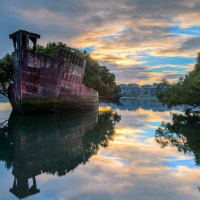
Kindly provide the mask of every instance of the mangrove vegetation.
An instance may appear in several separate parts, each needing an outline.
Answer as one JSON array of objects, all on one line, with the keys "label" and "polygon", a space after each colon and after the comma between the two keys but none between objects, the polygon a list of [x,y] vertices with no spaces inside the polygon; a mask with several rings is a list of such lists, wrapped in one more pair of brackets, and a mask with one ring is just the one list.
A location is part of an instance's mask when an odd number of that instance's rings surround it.
[{"label": "mangrove vegetation", "polygon": [[183,79],[183,77],[179,79],[176,83],[171,84],[166,80],[162,80],[162,81],[159,85],[157,91],[157,97],[162,103],[167,105],[169,107],[175,106],[179,105],[190,106],[190,111],[193,111],[194,108],[200,107],[200,54],[199,52],[196,59],[196,63],[193,70],[187,74]]}]

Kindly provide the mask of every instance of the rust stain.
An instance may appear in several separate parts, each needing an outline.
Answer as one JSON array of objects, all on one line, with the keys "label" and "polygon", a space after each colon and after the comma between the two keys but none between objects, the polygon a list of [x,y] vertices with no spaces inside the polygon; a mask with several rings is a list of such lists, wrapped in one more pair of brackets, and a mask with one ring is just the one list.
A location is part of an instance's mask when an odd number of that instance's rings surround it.
[{"label": "rust stain", "polygon": [[[37,34],[20,30],[10,35],[10,37],[13,41],[15,51],[13,52],[14,68],[14,83],[11,89],[10,100],[14,111],[21,112],[26,112],[45,111],[54,110],[63,111],[76,108],[86,109],[96,107],[98,100],[98,92],[88,87],[83,84],[83,78],[86,64],[86,60],[78,56],[73,52],[61,49],[57,58],[53,58],[43,54],[36,53],[35,51],[37,40],[40,36]],[[33,49],[29,50],[29,42],[33,41]]]}]

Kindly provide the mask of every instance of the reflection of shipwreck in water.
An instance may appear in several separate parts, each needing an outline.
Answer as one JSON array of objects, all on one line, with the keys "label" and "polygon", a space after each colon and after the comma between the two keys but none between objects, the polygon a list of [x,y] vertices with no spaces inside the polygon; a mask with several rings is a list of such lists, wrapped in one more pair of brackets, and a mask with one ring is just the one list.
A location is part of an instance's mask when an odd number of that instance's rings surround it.
[{"label": "reflection of shipwreck in water", "polygon": [[[22,198],[39,192],[36,186],[35,176],[45,172],[50,173],[56,173],[60,176],[65,174],[76,167],[80,163],[85,161],[84,149],[82,139],[85,133],[95,126],[97,114],[86,115],[84,118],[78,118],[68,121],[65,116],[49,117],[49,119],[44,121],[36,116],[34,117],[13,116],[15,125],[10,127],[14,128],[12,131],[15,143],[15,147],[13,167],[13,174],[15,177],[13,188],[9,190],[18,197]],[[28,180],[33,179],[33,186],[29,188]]]},{"label": "reflection of shipwreck in water", "polygon": [[[15,51],[13,52],[14,68],[14,84],[10,87],[9,98],[14,111],[21,112],[30,112],[55,110],[64,111],[70,109],[90,109],[97,106],[98,98],[98,93],[93,89],[88,87],[83,84],[83,78],[85,69],[86,61],[83,57],[77,55],[73,52],[69,50],[60,50],[57,59],[43,54],[36,53],[36,49],[37,39],[40,38],[40,35],[20,30],[10,35],[10,37],[13,41]],[[34,44],[32,50],[29,45],[30,41]]]},{"label": "reflection of shipwreck in water", "polygon": [[[107,113],[103,113],[98,116],[97,113],[92,113],[66,116],[66,114],[41,117],[35,116],[20,116],[12,114],[9,120],[8,129],[9,141],[11,138],[13,144],[11,145],[13,149],[12,155],[7,157],[12,159],[12,161],[14,180],[13,186],[10,190],[14,195],[20,198],[24,198],[30,195],[38,193],[40,191],[37,187],[36,182],[36,176],[45,173],[55,174],[61,176],[76,168],[79,164],[87,162],[92,155],[96,154],[100,146],[104,147],[108,145],[109,140],[112,140],[114,135],[114,124],[121,119],[116,113],[108,112]],[[31,182],[31,186],[28,184]]]}]

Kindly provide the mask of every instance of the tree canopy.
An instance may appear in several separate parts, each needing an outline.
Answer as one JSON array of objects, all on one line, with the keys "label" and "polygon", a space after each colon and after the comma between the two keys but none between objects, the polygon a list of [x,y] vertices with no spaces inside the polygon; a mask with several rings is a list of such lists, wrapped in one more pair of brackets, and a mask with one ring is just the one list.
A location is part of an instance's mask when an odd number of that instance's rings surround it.
[{"label": "tree canopy", "polygon": [[169,107],[179,105],[188,105],[192,107],[192,108],[199,107],[200,105],[200,53],[198,53],[198,55],[196,59],[196,63],[194,69],[194,70],[187,74],[184,78],[180,78],[176,83],[172,84],[171,84],[166,80],[162,80],[158,87],[157,94],[158,99],[163,103],[169,106]]},{"label": "tree canopy", "polygon": [[[108,99],[114,99],[119,96],[120,91],[120,87],[116,85],[115,79],[115,75],[109,71],[107,67],[99,65],[99,63],[91,57],[91,55],[85,51],[81,51],[77,49],[72,48],[61,42],[56,43],[54,42],[50,42],[45,46],[37,45],[36,52],[45,54],[55,58],[58,56],[60,49],[72,50],[78,55],[84,56],[86,60],[86,65],[84,77],[84,84],[88,86],[89,87],[91,87],[99,92],[99,96]],[[6,96],[8,96],[8,89],[13,78],[13,72],[14,74],[13,67],[12,57],[9,53],[6,56],[1,59],[0,60],[0,93]]]},{"label": "tree canopy", "polygon": [[52,43],[47,43],[46,47],[39,45],[36,47],[38,53],[43,53],[50,56],[55,57],[57,57],[60,49],[72,50],[78,55],[83,55],[86,60],[86,65],[84,77],[84,84],[88,86],[89,87],[91,87],[99,92],[100,97],[103,97],[107,99],[113,99],[119,96],[120,91],[120,87],[116,85],[115,79],[115,75],[109,71],[107,67],[99,65],[99,64],[96,60],[92,59],[91,55],[85,51],[81,52],[80,50],[72,48],[61,42],[56,43],[54,42]]},{"label": "tree canopy", "polygon": [[13,77],[13,73],[14,73],[13,69],[13,65],[12,56],[9,54],[5,55],[1,60],[0,58],[0,93],[6,96],[8,96],[8,89],[11,83],[12,83]]}]

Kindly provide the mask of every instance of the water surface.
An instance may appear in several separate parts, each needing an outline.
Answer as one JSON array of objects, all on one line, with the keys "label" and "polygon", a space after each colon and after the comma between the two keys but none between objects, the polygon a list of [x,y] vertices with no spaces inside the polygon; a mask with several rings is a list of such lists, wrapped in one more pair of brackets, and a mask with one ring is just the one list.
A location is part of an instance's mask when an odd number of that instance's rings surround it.
[{"label": "water surface", "polygon": [[[200,156],[199,117],[184,116],[179,112],[167,109],[154,99],[122,99],[122,104],[118,105],[114,104],[106,105],[97,112],[74,114],[59,114],[36,116],[32,115],[22,116],[11,114],[11,109],[7,100],[0,98],[0,119],[2,126],[0,133],[0,174],[1,178],[0,199],[7,200],[21,198],[47,200],[64,199],[76,200],[103,199],[130,200],[134,199],[147,200],[162,200],[166,199],[175,200],[179,199],[184,200],[200,198],[199,188],[200,184]],[[162,122],[171,122],[160,127]]]}]

